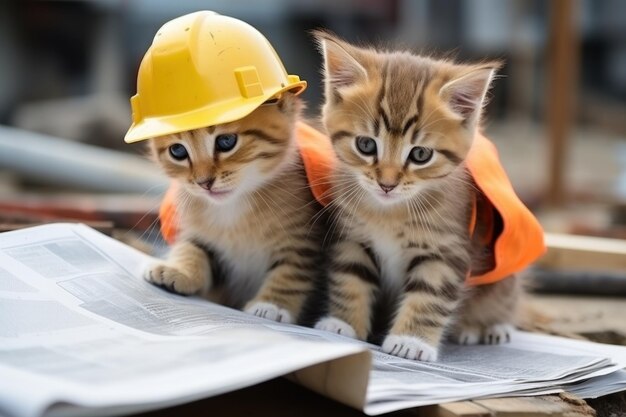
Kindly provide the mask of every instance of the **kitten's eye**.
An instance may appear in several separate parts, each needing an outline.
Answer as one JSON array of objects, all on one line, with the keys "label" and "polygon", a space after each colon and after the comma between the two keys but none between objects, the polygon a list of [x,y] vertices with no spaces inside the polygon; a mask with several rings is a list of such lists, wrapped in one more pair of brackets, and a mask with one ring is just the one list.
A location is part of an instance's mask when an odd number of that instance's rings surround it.
[{"label": "kitten's eye", "polygon": [[356,136],[356,145],[358,150],[365,155],[372,155],[376,153],[377,149],[376,142],[371,137],[363,136]]},{"label": "kitten's eye", "polygon": [[433,150],[429,148],[423,147],[418,146],[413,148],[409,154],[409,158],[415,163],[421,165],[425,164],[431,160],[433,155]]},{"label": "kitten's eye", "polygon": [[215,147],[218,152],[227,152],[233,149],[237,142],[238,137],[237,134],[221,134],[216,137]]},{"label": "kitten's eye", "polygon": [[174,144],[169,147],[169,152],[172,157],[177,160],[184,160],[188,158],[188,153],[185,147],[181,144]]}]

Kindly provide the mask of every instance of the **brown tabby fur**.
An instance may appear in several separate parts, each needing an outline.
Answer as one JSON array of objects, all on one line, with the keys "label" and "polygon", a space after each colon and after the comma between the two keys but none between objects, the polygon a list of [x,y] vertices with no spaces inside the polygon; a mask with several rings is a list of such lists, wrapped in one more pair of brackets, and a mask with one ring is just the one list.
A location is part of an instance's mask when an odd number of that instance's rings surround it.
[{"label": "brown tabby fur", "polygon": [[[316,327],[362,339],[371,335],[375,304],[381,296],[391,298],[394,306],[391,325],[382,345],[383,350],[394,355],[421,360],[437,360],[439,343],[447,332],[461,343],[499,343],[507,340],[520,288],[517,279],[507,279],[495,284],[470,289],[464,284],[471,265],[478,270],[478,254],[484,251],[471,243],[469,232],[472,202],[480,197],[464,164],[479,122],[481,108],[497,63],[461,65],[402,52],[390,52],[356,47],[326,32],[315,32],[325,58],[326,102],[323,108],[323,120],[340,163],[333,177],[332,193],[335,199],[328,210],[334,214],[333,229],[337,242],[332,252],[329,270],[329,316],[319,321]],[[416,146],[433,149],[433,159],[422,166],[409,160],[409,152]],[[377,152],[369,156],[358,150],[356,138],[361,136],[375,139]]]},{"label": "brown tabby fur", "polygon": [[[262,106],[243,119],[230,123],[152,139],[150,143],[153,157],[167,174],[179,184],[177,207],[179,235],[166,260],[149,267],[144,274],[147,280],[181,294],[201,293],[214,301],[237,308],[243,308],[252,314],[283,322],[297,321],[306,299],[313,289],[319,263],[320,245],[317,232],[309,221],[319,209],[309,190],[294,136],[295,123],[301,107],[299,99],[289,92],[276,104]],[[230,152],[216,152],[215,147],[216,136],[228,133],[238,134],[237,146]],[[169,147],[176,143],[184,145],[190,156],[187,160],[177,161],[169,154]],[[226,197],[214,197],[198,184],[214,179],[212,191],[231,190]]]}]

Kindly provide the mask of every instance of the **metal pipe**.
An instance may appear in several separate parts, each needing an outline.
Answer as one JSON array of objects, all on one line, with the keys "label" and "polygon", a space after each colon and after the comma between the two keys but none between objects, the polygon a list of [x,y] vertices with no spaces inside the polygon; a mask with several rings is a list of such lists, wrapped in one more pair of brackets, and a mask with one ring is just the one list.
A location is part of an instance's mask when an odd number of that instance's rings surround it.
[{"label": "metal pipe", "polygon": [[530,275],[531,281],[531,291],[539,293],[584,295],[593,296],[606,296],[615,297],[626,296],[626,274],[624,273],[605,271],[574,271],[552,270],[537,267],[533,269]]},{"label": "metal pipe", "polygon": [[154,164],[138,156],[78,143],[63,139],[4,126],[0,126],[0,168],[16,172],[24,177],[48,184],[80,188],[98,192],[141,193],[160,194],[167,188],[168,180]]}]

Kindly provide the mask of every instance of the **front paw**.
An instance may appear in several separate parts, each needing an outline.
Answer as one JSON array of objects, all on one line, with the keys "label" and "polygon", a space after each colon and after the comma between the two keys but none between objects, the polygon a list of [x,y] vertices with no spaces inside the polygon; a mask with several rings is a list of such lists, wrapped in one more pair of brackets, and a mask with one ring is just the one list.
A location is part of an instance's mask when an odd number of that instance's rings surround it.
[{"label": "front paw", "polygon": [[314,327],[317,329],[326,331],[334,333],[353,338],[357,338],[356,332],[352,326],[344,321],[337,318],[331,317],[327,317],[317,322]]},{"label": "front paw", "polygon": [[250,302],[244,311],[255,316],[283,323],[293,323],[292,315],[285,309],[280,308],[272,303],[264,302]]},{"label": "front paw", "polygon": [[508,324],[494,324],[496,325],[489,326],[485,328],[483,340],[484,344],[494,345],[508,343],[511,341],[511,335],[514,329],[512,325]]},{"label": "front paw", "polygon": [[403,358],[422,361],[433,362],[437,360],[438,354],[437,348],[427,343],[423,340],[415,336],[403,335],[388,335],[385,339],[382,345],[382,350],[389,354]]},{"label": "front paw", "polygon": [[456,343],[462,345],[476,345],[480,343],[482,339],[482,330],[478,327],[474,327],[466,326],[459,329],[456,333],[451,336],[451,340]]},{"label": "front paw", "polygon": [[471,345],[484,344],[493,345],[502,344],[510,342],[514,328],[509,324],[497,324],[484,327],[467,326],[461,327],[452,337],[452,341],[462,345]]},{"label": "front paw", "polygon": [[189,277],[176,268],[163,263],[158,263],[149,266],[144,272],[144,279],[149,282],[161,287],[172,292],[185,295],[189,295],[197,293],[201,291],[204,284],[201,277]]}]

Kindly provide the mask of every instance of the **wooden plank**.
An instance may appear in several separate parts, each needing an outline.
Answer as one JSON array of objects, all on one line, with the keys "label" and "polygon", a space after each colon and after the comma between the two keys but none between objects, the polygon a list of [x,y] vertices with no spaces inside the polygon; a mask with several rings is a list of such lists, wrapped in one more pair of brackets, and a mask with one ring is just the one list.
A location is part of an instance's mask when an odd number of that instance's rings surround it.
[{"label": "wooden plank", "polygon": [[149,195],[141,196],[128,195],[68,194],[17,194],[15,195],[0,195],[0,221],[27,220],[36,219],[40,221],[59,221],[59,219],[71,219],[75,221],[112,221],[117,227],[143,231],[148,229],[158,221],[158,208],[162,197]]},{"label": "wooden plank", "polygon": [[517,417],[550,416],[554,417],[558,416],[569,417],[595,417],[596,413],[585,401],[569,393],[562,393],[557,395],[552,395],[528,397],[500,398],[496,399],[474,400],[473,402],[490,411],[492,416],[497,417]]},{"label": "wooden plank", "polygon": [[[5,232],[17,230],[51,223],[56,222],[64,222],[62,221],[74,222],[74,219],[59,219],[54,221],[46,221],[22,222],[0,222],[0,233]],[[107,221],[82,221],[82,223],[100,232],[109,236],[113,235],[114,226],[113,222]]]},{"label": "wooden plank", "polygon": [[[598,342],[617,344],[626,344],[626,303],[623,298],[615,297],[564,296],[534,294],[527,299],[528,310],[534,312],[529,318],[528,324],[525,328],[532,331],[540,331],[565,335],[575,334],[584,336]],[[539,311],[544,318],[543,323],[535,318]]]},{"label": "wooden plank", "polygon": [[575,28],[575,9],[577,2],[570,0],[552,0],[550,4],[549,46],[548,55],[549,59],[548,76],[547,102],[549,141],[549,173],[550,171],[548,194],[549,202],[554,206],[562,205],[566,198],[566,186],[564,182],[564,175],[567,159],[568,139],[576,97],[575,88],[577,76],[578,60],[580,45]]},{"label": "wooden plank", "polygon": [[548,268],[572,270],[583,270],[587,271],[596,270],[626,272],[626,240],[583,236],[556,234],[546,233],[545,240],[549,251],[537,263]]},{"label": "wooden plank", "polygon": [[437,405],[439,406],[433,406],[429,414],[420,414],[421,417],[488,417],[492,416],[492,412],[480,405],[470,401],[465,401],[463,402],[456,402]]},{"label": "wooden plank", "polygon": [[566,392],[555,395],[542,397],[548,401],[561,403],[566,405],[567,411],[564,413],[565,417],[596,417],[596,411],[584,400],[574,395]]},{"label": "wooden plank", "polygon": [[510,398],[501,398],[478,400],[472,401],[482,407],[490,411],[493,416],[500,417],[522,417],[545,416],[564,416],[567,411],[567,407],[565,403],[549,401],[542,397],[514,397]]}]

